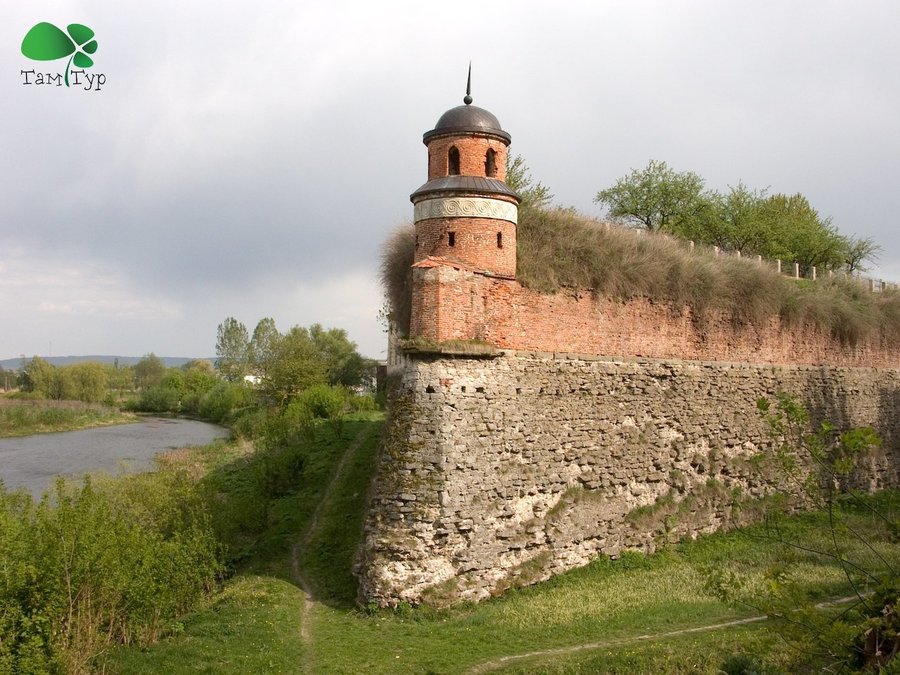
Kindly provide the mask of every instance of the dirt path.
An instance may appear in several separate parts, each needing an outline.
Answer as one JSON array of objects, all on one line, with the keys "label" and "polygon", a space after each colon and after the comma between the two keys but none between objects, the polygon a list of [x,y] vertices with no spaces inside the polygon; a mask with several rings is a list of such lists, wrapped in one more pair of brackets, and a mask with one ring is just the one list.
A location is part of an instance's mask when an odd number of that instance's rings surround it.
[{"label": "dirt path", "polygon": [[[475,675],[492,671],[517,662],[541,658],[567,655],[578,652],[611,648],[616,648],[643,641],[664,639],[683,635],[704,633],[769,620],[767,615],[758,615],[751,617],[713,624],[659,633],[647,634],[596,642],[579,644],[566,647],[503,656],[475,666],[465,672],[469,675]],[[816,604],[816,608],[821,608],[843,604],[850,601],[856,600],[856,596],[848,596]]]},{"label": "dirt path", "polygon": [[316,532],[320,518],[342,476],[347,463],[372,432],[370,427],[366,425],[359,432],[345,450],[335,470],[333,475],[302,534],[294,544],[291,551],[291,564],[293,578],[303,591],[304,598],[301,610],[301,639],[304,645],[304,672],[312,672],[311,661],[311,645],[312,639],[310,627],[312,611],[316,602],[312,588],[301,572],[300,565],[300,555],[305,546],[309,543]]},{"label": "dirt path", "polygon": [[629,644],[643,641],[661,639],[695,633],[709,632],[735,626],[764,621],[769,617],[763,616],[755,616],[748,618],[691,628],[676,630],[662,633],[648,634],[597,642],[581,644],[572,646],[505,656],[478,665],[465,672],[473,675],[486,673],[519,661],[526,661],[537,658],[567,655],[581,651],[585,651],[625,646]]}]

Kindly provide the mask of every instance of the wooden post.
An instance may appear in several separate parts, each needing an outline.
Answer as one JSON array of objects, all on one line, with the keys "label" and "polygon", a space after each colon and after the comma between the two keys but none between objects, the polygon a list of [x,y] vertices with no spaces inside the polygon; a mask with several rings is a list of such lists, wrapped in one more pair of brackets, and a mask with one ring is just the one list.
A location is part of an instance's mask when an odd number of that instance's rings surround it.
[{"label": "wooden post", "polygon": [[796,263],[792,264],[794,265],[794,272],[793,274],[794,278],[798,279],[800,278],[799,263],[794,262]]}]

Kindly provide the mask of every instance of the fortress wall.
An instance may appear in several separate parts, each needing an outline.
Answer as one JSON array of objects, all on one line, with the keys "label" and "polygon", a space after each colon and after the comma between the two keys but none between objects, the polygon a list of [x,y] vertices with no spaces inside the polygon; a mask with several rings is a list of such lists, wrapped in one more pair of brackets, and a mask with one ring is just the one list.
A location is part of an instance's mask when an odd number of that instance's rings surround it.
[{"label": "fortress wall", "polygon": [[[513,585],[532,583],[585,563],[600,554],[615,555],[624,549],[651,550],[661,541],[704,532],[753,517],[754,504],[774,489],[789,492],[769,460],[770,441],[755,405],[757,397],[787,391],[805,403],[817,419],[830,419],[842,426],[874,425],[884,438],[883,448],[868,459],[856,479],[868,488],[897,483],[897,457],[900,452],[900,371],[895,369],[746,365],[677,360],[569,358],[560,355],[508,352],[496,359],[411,357],[403,368],[372,489],[372,500],[358,569],[363,596],[383,604],[428,601],[437,603],[481,599]],[[649,320],[657,309],[645,303],[628,316]],[[660,342],[686,339],[656,327]],[[573,315],[547,317],[560,327]]]},{"label": "fortress wall", "polygon": [[482,339],[504,349],[753,363],[794,364],[828,364],[838,366],[900,367],[900,351],[872,342],[848,348],[818,329],[782,326],[777,316],[763,326],[734,326],[728,317],[712,313],[700,320],[687,308],[676,310],[667,304],[639,298],[623,302],[604,298],[595,299],[589,291],[568,289],[549,295],[526,288],[517,282],[448,267],[414,270],[412,335],[419,335],[436,341]]}]

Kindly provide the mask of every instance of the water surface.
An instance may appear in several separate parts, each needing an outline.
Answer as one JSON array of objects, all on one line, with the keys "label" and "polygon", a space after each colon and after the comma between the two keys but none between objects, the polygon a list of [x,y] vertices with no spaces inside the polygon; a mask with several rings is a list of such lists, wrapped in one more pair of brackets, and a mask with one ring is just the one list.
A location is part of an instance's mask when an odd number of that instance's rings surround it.
[{"label": "water surface", "polygon": [[143,418],[139,423],[13,438],[0,438],[0,477],[8,489],[24,487],[37,498],[51,485],[56,475],[79,476],[85,473],[100,471],[111,472],[144,470],[152,467],[152,457],[166,450],[209,443],[218,438],[228,437],[230,431],[219,426],[192,420],[165,418]]}]

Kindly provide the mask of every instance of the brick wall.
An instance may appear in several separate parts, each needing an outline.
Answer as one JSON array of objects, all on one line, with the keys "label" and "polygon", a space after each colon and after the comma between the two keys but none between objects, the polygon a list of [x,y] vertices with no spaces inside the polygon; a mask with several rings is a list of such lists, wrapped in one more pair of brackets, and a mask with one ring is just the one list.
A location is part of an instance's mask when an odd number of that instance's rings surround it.
[{"label": "brick wall", "polygon": [[[415,223],[416,241],[414,261],[418,262],[429,256],[441,257],[463,261],[468,265],[477,269],[487,270],[502,276],[514,277],[516,269],[516,225],[509,221],[490,218],[460,217],[447,217],[422,220]],[[454,246],[450,245],[449,233],[454,232]],[[503,238],[498,248],[498,233]]]},{"label": "brick wall", "polygon": [[[777,316],[763,326],[734,326],[727,316],[713,314],[700,321],[688,308],[674,309],[668,304],[639,299],[622,302],[605,298],[595,299],[590,292],[566,289],[551,295],[529,290],[513,280],[496,278],[446,267],[415,271],[411,335],[419,335],[436,341],[482,339],[504,349],[712,361],[785,364],[826,364],[842,366],[900,367],[900,351],[872,341],[849,348],[815,328],[782,326]],[[423,289],[429,287],[427,298]]]},{"label": "brick wall", "polygon": [[467,176],[485,176],[485,161],[486,153],[489,148],[494,150],[496,154],[495,160],[496,170],[495,178],[505,182],[506,168],[507,147],[505,143],[496,139],[473,136],[438,137],[428,144],[428,180],[430,180],[448,175],[448,154],[451,146],[456,146],[460,153],[460,175]]}]

